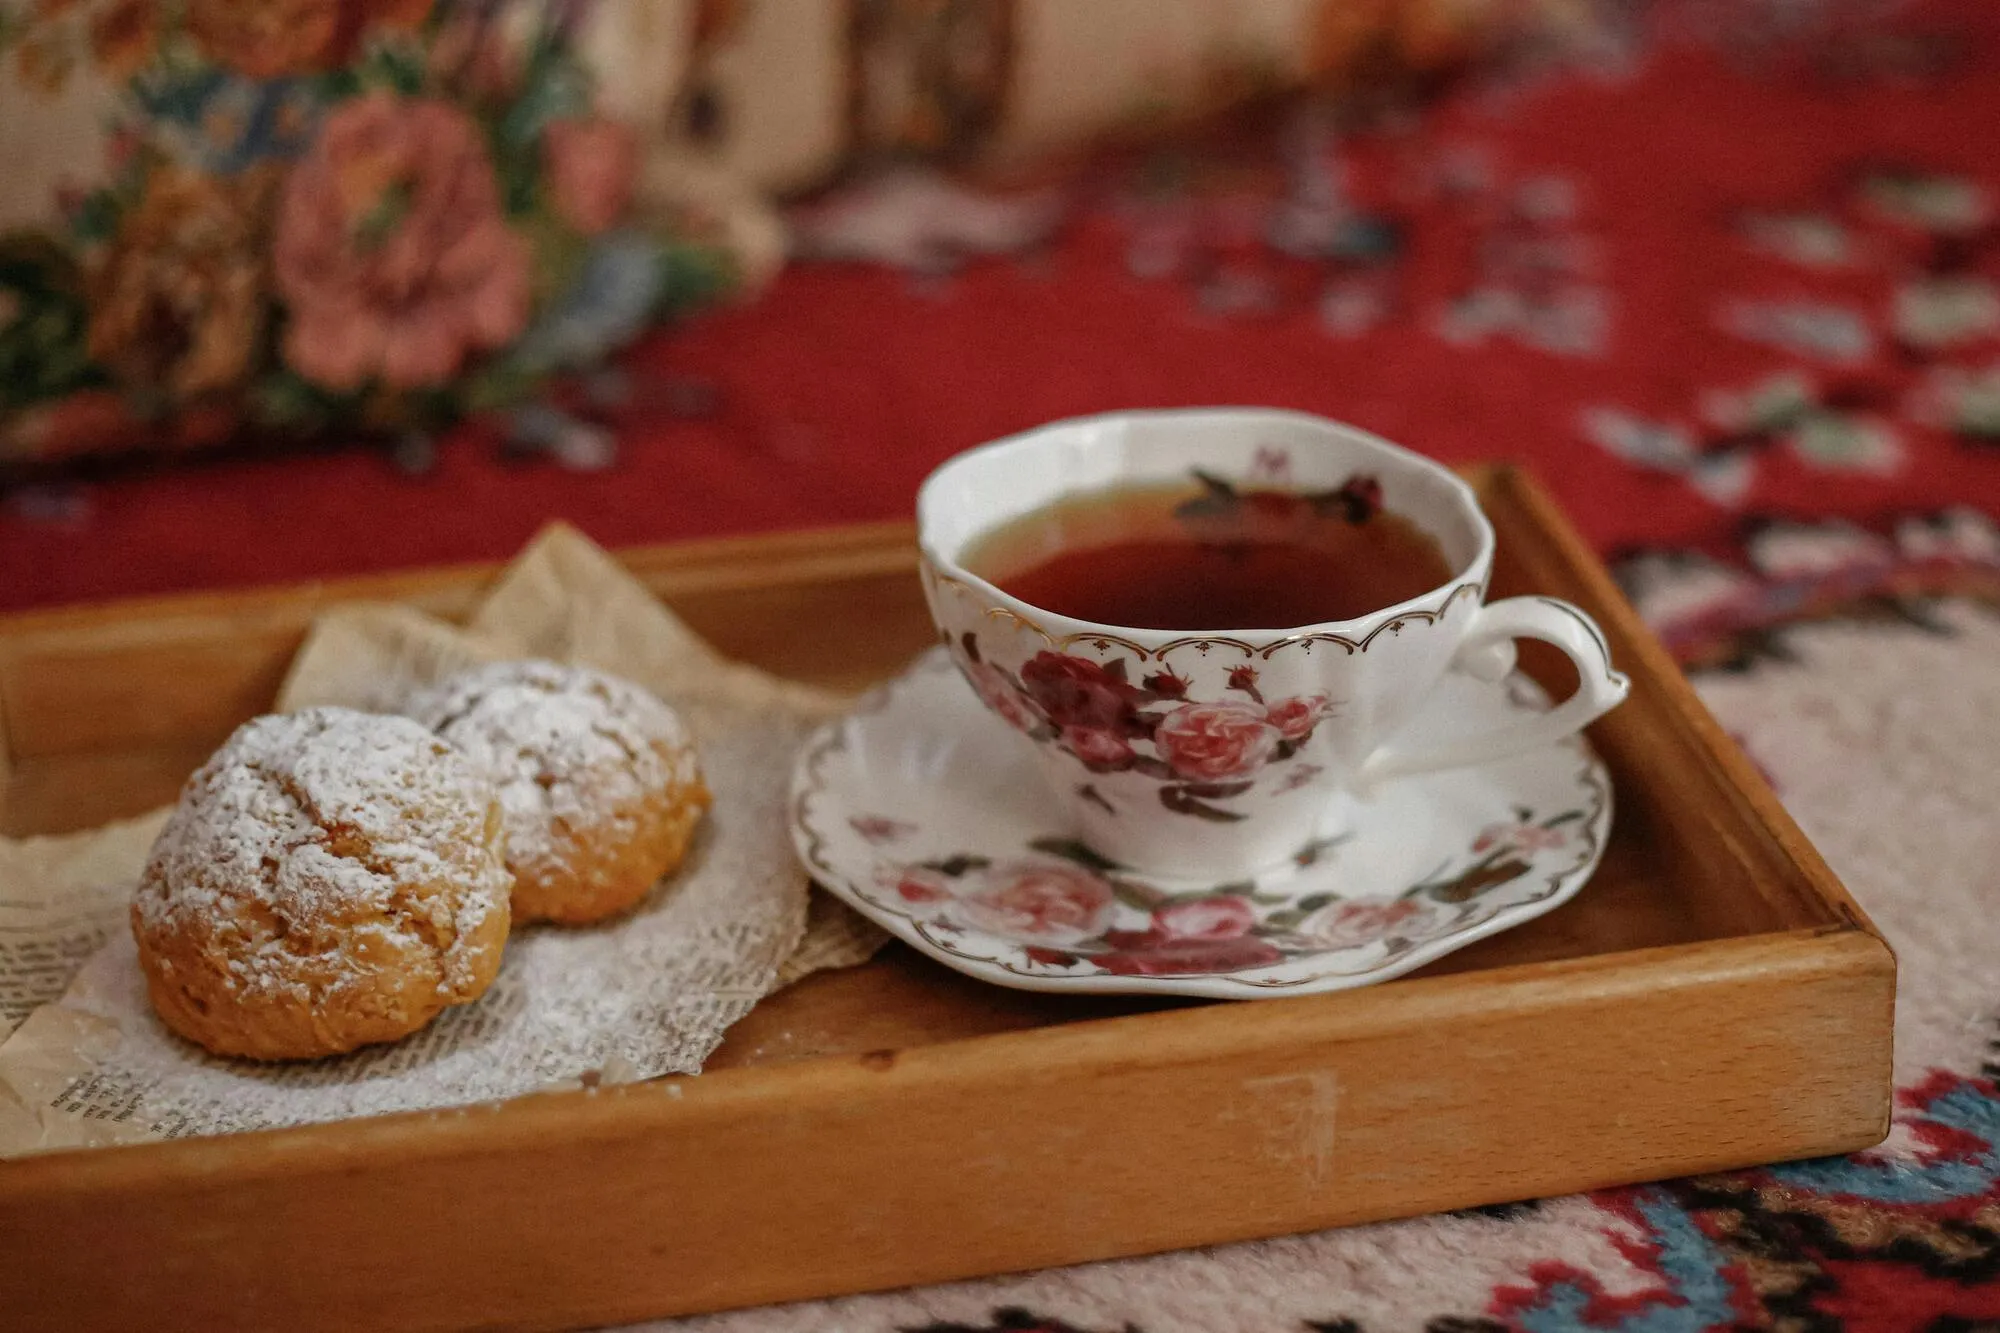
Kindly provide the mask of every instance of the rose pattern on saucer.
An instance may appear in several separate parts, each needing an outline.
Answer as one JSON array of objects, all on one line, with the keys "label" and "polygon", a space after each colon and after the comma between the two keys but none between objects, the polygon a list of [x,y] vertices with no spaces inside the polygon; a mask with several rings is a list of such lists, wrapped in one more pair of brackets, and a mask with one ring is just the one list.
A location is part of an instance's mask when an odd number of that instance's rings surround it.
[{"label": "rose pattern on saucer", "polygon": [[[1248,973],[1309,957],[1348,954],[1368,966],[1382,966],[1468,926],[1485,912],[1482,897],[1535,871],[1537,854],[1563,852],[1588,820],[1587,811],[1571,808],[1545,818],[1521,807],[1513,820],[1483,827],[1470,846],[1394,897],[1345,897],[1328,892],[1294,896],[1246,881],[1179,893],[1164,893],[1072,838],[1037,838],[1022,856],[999,860],[961,852],[920,862],[880,861],[869,901],[918,925],[928,939],[948,949],[963,936],[976,935],[1019,947],[1012,970],[1061,976],[1210,977]],[[1340,838],[1303,847],[1296,859],[1302,867],[1339,851]]]},{"label": "rose pattern on saucer", "polygon": [[[982,981],[1046,991],[1155,993],[1241,999],[1321,993],[1374,984],[1553,910],[1582,890],[1607,843],[1614,801],[1609,774],[1581,735],[1514,759],[1392,782],[1371,798],[1355,828],[1296,847],[1290,863],[1249,879],[1163,880],[1120,864],[1092,848],[1058,811],[1014,729],[965,689],[963,665],[941,645],[825,727],[802,749],[794,769],[791,829],[798,855],[817,883],[919,952]],[[1518,674],[1498,683],[1450,677],[1438,696],[1445,719],[1467,724],[1546,707],[1546,694]],[[1100,690],[1085,706],[1121,711],[1129,696]],[[1264,761],[1283,781],[1313,760]],[[1088,802],[1098,778],[1077,772],[1077,792]],[[1134,705],[1163,715],[1182,701]],[[1064,667],[1064,679],[1103,682]],[[1017,690],[1038,719],[1042,707]]]},{"label": "rose pattern on saucer", "polygon": [[[1318,725],[1337,711],[1337,704],[1323,692],[1266,700],[1256,667],[1241,664],[1228,670],[1226,697],[1206,702],[1187,699],[1188,682],[1170,671],[1154,672],[1135,683],[1123,657],[1101,661],[1051,649],[1040,650],[1022,664],[1017,675],[984,658],[976,635],[967,631],[955,644],[954,659],[975,693],[1003,721],[1035,742],[1054,745],[1092,774],[1133,772],[1158,781],[1159,804],[1173,813],[1219,822],[1236,822],[1245,816],[1218,803],[1245,796],[1265,768],[1292,760],[1310,742]],[[1319,765],[1303,764],[1278,789],[1290,790],[1322,772]]]}]

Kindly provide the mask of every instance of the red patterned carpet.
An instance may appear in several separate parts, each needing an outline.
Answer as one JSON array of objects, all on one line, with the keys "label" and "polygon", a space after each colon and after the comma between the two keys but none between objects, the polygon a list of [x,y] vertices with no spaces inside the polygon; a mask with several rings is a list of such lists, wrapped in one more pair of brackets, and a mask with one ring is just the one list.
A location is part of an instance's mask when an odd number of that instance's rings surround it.
[{"label": "red patterned carpet", "polygon": [[[434,471],[412,480],[377,450],[213,462],[11,496],[0,513],[0,608],[504,556],[550,516],[566,516],[609,545],[906,515],[920,476],[951,451],[1056,417],[1120,407],[1235,402],[1291,406],[1348,419],[1449,460],[1508,457],[1532,463],[1606,552],[1643,542],[1727,551],[1746,515],[1847,516],[1880,528],[1901,513],[2000,502],[2000,331],[1991,128],[2000,118],[2000,21],[1974,3],[1929,12],[1818,74],[1800,57],[1749,70],[1704,48],[1662,47],[1634,62],[1456,98],[1406,125],[1339,141],[1295,126],[1245,127],[1209,143],[1113,164],[1070,186],[1062,229],[1047,243],[920,277],[876,265],[795,265],[757,302],[658,337],[629,356],[626,402],[597,412],[622,446],[618,464],[600,473],[501,461],[501,423],[466,426],[443,443]],[[946,207],[921,226],[893,184],[845,199],[822,224],[950,267],[960,232]]]}]

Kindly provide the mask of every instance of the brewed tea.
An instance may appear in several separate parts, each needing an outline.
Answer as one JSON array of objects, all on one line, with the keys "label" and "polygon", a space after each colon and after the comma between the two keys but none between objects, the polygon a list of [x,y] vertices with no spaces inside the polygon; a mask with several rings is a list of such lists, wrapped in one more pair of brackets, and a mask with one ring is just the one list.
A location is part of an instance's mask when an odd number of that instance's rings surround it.
[{"label": "brewed tea", "polygon": [[1354,477],[1338,490],[1316,493],[1239,486],[1205,473],[1186,483],[1146,485],[1078,494],[999,526],[975,540],[961,560],[967,568],[1024,602],[1065,616],[1115,626],[1162,630],[1210,630],[1293,627],[1350,619],[1414,597],[1446,583],[1453,573],[1434,539],[1408,520],[1381,507],[1379,486],[1370,478]]}]

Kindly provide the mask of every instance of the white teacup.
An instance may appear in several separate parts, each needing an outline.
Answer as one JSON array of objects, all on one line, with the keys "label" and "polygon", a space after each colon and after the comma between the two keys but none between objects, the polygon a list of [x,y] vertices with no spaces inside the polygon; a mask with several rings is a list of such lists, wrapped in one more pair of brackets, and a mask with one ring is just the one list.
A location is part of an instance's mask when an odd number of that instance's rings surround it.
[{"label": "white teacup", "polygon": [[[1434,462],[1361,431],[1308,415],[1275,410],[1211,409],[1113,414],[1062,422],[970,450],[946,462],[925,481],[917,501],[924,588],[934,620],[965,676],[990,709],[1034,744],[1044,776],[1087,844],[1116,863],[1155,877],[1207,881],[1253,876],[1344,830],[1356,795],[1387,778],[1487,761],[1550,744],[1586,726],[1621,701],[1629,690],[1593,620],[1572,604],[1538,595],[1485,603],[1495,537],[1469,486]],[[1001,525],[1081,492],[1190,480],[1196,470],[1242,485],[1329,492],[1360,476],[1379,482],[1382,504],[1432,537],[1453,573],[1435,589],[1353,619],[1300,626],[1151,630],[1082,621],[1022,602],[964,567],[961,560],[978,539]],[[1581,684],[1554,707],[1430,746],[1398,743],[1447,669],[1496,680],[1513,667],[1516,637],[1553,643],[1574,661]]]}]

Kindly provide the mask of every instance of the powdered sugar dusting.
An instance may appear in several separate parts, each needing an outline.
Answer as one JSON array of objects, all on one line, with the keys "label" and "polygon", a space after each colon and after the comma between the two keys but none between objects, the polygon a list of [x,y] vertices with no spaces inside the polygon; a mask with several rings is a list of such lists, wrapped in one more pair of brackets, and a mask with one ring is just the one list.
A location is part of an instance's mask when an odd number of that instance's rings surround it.
[{"label": "powdered sugar dusting", "polygon": [[559,828],[606,828],[614,837],[621,814],[666,789],[691,787],[700,777],[694,747],[680,718],[648,691],[606,673],[544,661],[514,661],[473,668],[413,696],[403,710],[463,751],[497,786],[506,823],[509,864],[518,866],[561,856],[553,831]]},{"label": "powdered sugar dusting", "polygon": [[[807,881],[784,833],[791,761],[806,733],[847,705],[840,698],[721,659],[611,558],[560,525],[544,533],[497,584],[474,614],[471,634],[398,605],[348,604],[320,616],[276,701],[282,711],[333,705],[379,709],[473,661],[539,656],[613,672],[672,704],[699,748],[702,781],[715,800],[680,868],[628,915],[590,927],[516,929],[498,975],[477,1001],[448,1009],[411,1037],[324,1060],[271,1065],[214,1056],[172,1035],[154,1014],[129,932],[119,931],[76,972],[60,1000],[36,1010],[0,1051],[0,1152],[12,1154],[118,1140],[212,1134],[405,1110],[457,1107],[552,1086],[592,1085],[698,1070],[727,1027],[776,986],[805,929]],[[842,923],[812,956],[813,966],[845,965],[866,957],[881,936],[832,907],[819,918]]]},{"label": "powdered sugar dusting", "polygon": [[234,991],[248,999],[286,997],[309,1003],[365,987],[373,958],[434,954],[440,992],[452,998],[467,993],[476,973],[468,942],[491,911],[504,910],[510,885],[491,853],[487,825],[493,798],[473,765],[410,720],[327,707],[256,719],[244,725],[192,776],[154,847],[134,900],[134,925],[150,939],[177,936],[209,944],[226,957]]},{"label": "powdered sugar dusting", "polygon": [[110,1020],[120,1035],[75,1098],[90,1100],[95,1113],[169,1137],[227,1132],[504,1098],[574,1080],[587,1070],[613,1071],[620,1079],[697,1071],[728,1025],[766,991],[803,932],[804,875],[786,842],[770,833],[785,810],[791,757],[822,716],[773,706],[770,700],[702,698],[676,701],[704,756],[704,779],[715,792],[715,811],[670,884],[632,915],[597,927],[526,927],[511,936],[499,977],[476,1002],[452,1008],[408,1039],[317,1061],[274,1066],[211,1056],[174,1037],[153,1016],[129,938],[115,937],[82,968],[63,1002],[70,1010]]}]

